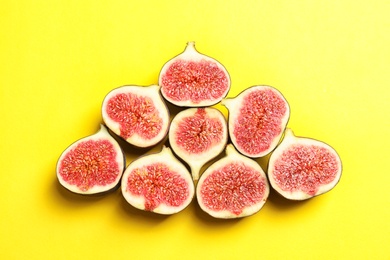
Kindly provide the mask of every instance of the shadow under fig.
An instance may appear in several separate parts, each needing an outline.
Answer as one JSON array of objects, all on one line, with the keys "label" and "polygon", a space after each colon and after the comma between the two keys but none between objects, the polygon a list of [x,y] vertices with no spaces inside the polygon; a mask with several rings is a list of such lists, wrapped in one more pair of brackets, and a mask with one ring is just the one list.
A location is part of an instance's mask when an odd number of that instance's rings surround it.
[{"label": "shadow under fig", "polygon": [[118,188],[118,186],[108,191],[97,194],[90,194],[88,195],[78,194],[71,191],[62,186],[56,178],[54,178],[53,183],[53,187],[55,194],[57,194],[59,198],[65,201],[74,205],[79,205],[88,204],[99,201],[103,200],[106,197],[111,193],[114,193]]},{"label": "shadow under fig", "polygon": [[235,224],[241,221],[244,218],[239,218],[227,219],[217,218],[213,217],[204,211],[202,210],[197,201],[196,197],[195,196],[190,206],[193,208],[193,214],[195,214],[196,218],[202,222],[205,225],[212,227],[219,227],[230,226]]},{"label": "shadow under fig", "polygon": [[157,224],[165,220],[171,216],[172,215],[166,215],[138,209],[129,204],[124,197],[120,193],[120,208],[121,214],[126,215],[124,216],[131,218],[133,222],[134,221],[140,220],[149,222],[156,224]]},{"label": "shadow under fig", "polygon": [[[268,180],[268,182],[270,189],[270,193],[266,202],[264,206],[265,208],[268,204],[272,204],[272,206],[278,210],[283,211],[289,210],[300,207],[308,203],[311,199],[303,200],[290,200],[285,198],[273,189]],[[255,160],[261,167],[266,174],[266,175],[268,179],[268,165],[270,157],[273,154],[271,153],[267,155],[266,156],[255,159]]]},{"label": "shadow under fig", "polygon": [[267,206],[267,204],[271,204],[274,208],[280,211],[287,211],[302,207],[311,201],[311,199],[301,200],[290,200],[285,198],[277,192],[270,187],[270,193],[266,203],[265,206]]}]

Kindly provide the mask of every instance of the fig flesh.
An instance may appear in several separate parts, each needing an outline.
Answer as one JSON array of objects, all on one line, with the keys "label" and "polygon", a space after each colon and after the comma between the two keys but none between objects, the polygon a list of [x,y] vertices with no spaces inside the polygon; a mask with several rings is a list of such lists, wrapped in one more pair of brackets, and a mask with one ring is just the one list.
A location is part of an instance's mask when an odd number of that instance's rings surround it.
[{"label": "fig flesh", "polygon": [[174,156],[170,149],[164,146],[160,153],[145,155],[133,161],[126,169],[123,175],[121,185],[122,193],[127,202],[135,208],[156,213],[167,215],[178,213],[189,205],[194,196],[195,190],[193,181],[189,172],[185,166]]},{"label": "fig flesh", "polygon": [[225,106],[229,112],[228,126],[230,139],[238,151],[247,156],[253,158],[257,158],[262,157],[270,153],[278,144],[289,119],[290,111],[289,105],[283,95],[276,89],[270,86],[251,86],[234,98],[227,98],[222,100],[221,104]]},{"label": "fig flesh", "polygon": [[268,168],[268,175],[271,187],[284,197],[291,200],[304,200],[324,193],[332,189],[338,183],[341,176],[342,168],[340,157],[332,147],[325,143],[314,139],[301,137],[296,137],[293,133],[291,129],[286,129],[284,138],[280,144],[270,156]]},{"label": "fig flesh", "polygon": [[125,157],[118,143],[108,132],[105,126],[101,125],[100,130],[91,136],[85,137],[71,144],[61,155],[57,163],[56,171],[58,180],[61,185],[72,192],[85,195],[102,193],[119,187],[120,180],[125,167]]},{"label": "fig flesh", "polygon": [[188,42],[184,51],[167,62],[161,69],[159,77],[159,83],[163,97],[171,103],[177,106],[186,107],[201,107],[214,105],[219,102],[222,98],[226,96],[230,88],[230,77],[224,66],[215,59],[200,53],[196,50],[194,42]]},{"label": "fig flesh", "polygon": [[130,85],[117,88],[109,92],[105,98],[102,105],[102,116],[105,123],[109,129],[129,143],[137,147],[149,147],[157,144],[166,136],[168,131],[170,118],[169,111],[159,91],[159,85],[141,86]]},{"label": "fig flesh", "polygon": [[257,162],[237,152],[232,144],[228,144],[226,148],[226,156],[209,166],[199,179],[196,189],[196,195],[199,205],[203,211],[216,218],[221,218],[225,219],[232,218],[238,218],[252,215],[259,211],[265,203],[268,197],[270,188],[265,173]]},{"label": "fig flesh", "polygon": [[228,137],[227,124],[224,116],[218,109],[210,107],[204,108],[188,108],[178,113],[173,119],[170,126],[169,135],[169,142],[174,152],[190,166],[193,180],[198,180],[202,166],[209,161],[214,158],[222,152],[226,145]]}]

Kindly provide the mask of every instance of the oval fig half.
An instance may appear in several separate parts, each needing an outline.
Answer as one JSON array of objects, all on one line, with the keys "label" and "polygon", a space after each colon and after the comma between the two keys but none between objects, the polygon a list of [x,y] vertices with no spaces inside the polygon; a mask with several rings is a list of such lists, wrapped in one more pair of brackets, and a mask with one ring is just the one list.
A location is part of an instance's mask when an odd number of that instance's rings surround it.
[{"label": "oval fig half", "polygon": [[195,189],[191,176],[186,167],[176,159],[169,148],[165,147],[158,153],[146,155],[135,160],[126,169],[122,178],[122,193],[127,202],[136,208],[143,210],[166,215],[177,213],[187,207],[194,197]]},{"label": "oval fig half", "polygon": [[259,211],[265,203],[269,194],[269,185],[265,173],[257,162],[249,158],[242,155],[235,150],[233,145],[229,144],[226,148],[226,156],[211,165],[201,176],[197,185],[196,192],[197,199],[200,206],[205,212],[216,218],[238,218],[251,215]]},{"label": "oval fig half", "polygon": [[187,107],[195,107],[210,106],[219,102],[222,98],[226,96],[230,88],[230,77],[224,66],[215,59],[200,53],[196,50],[194,42],[188,42],[185,51],[170,60],[162,67],[159,77],[159,83],[163,97],[171,103],[178,106]]},{"label": "oval fig half", "polygon": [[167,134],[170,118],[169,111],[159,91],[160,87],[158,85],[144,86],[133,86],[123,86],[115,89],[108,93],[103,102],[102,107],[102,116],[105,123],[109,129],[132,145],[139,147],[150,147],[160,142]]},{"label": "oval fig half", "polygon": [[274,88],[269,86],[253,86],[240,93],[237,97],[224,99],[222,101],[222,105],[226,106],[229,112],[228,127],[231,140],[238,151],[247,156],[253,158],[257,158],[262,157],[270,153],[278,144],[289,119],[290,111],[289,105],[286,100],[280,92]]},{"label": "oval fig half", "polygon": [[271,186],[280,194],[287,199],[296,200],[304,200],[324,193],[332,189],[338,183],[341,176],[342,166],[340,158],[336,151],[331,147],[323,142],[309,138],[299,137],[295,137],[291,129],[286,129],[285,137],[280,144],[270,156],[268,170],[268,175]]},{"label": "oval fig half", "polygon": [[192,176],[195,181],[199,178],[201,167],[206,163],[221,153],[224,149],[226,145],[228,137],[227,124],[224,116],[219,110],[211,107],[207,107],[205,108],[187,108],[176,115],[171,122],[169,133],[169,142],[174,152],[190,166]]},{"label": "oval fig half", "polygon": [[125,167],[125,157],[119,145],[116,141],[108,132],[105,126],[101,125],[100,130],[93,135],[80,139],[69,146],[61,155],[58,161],[56,169],[57,177],[61,185],[72,192],[80,194],[93,194],[102,193],[117,188]]}]

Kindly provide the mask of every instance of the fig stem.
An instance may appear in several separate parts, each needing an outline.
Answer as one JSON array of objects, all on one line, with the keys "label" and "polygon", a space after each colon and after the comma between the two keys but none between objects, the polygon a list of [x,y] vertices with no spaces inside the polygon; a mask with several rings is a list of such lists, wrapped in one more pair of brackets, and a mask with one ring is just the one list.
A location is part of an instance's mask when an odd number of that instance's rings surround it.
[{"label": "fig stem", "polygon": [[107,128],[104,124],[100,124],[100,130],[97,132],[106,133],[104,134],[109,134]]},{"label": "fig stem", "polygon": [[226,150],[226,155],[232,155],[230,154],[235,153],[237,152],[232,144],[228,144],[226,147],[225,152]]},{"label": "fig stem", "polygon": [[295,136],[295,135],[291,128],[286,128],[284,134],[284,138],[294,138]]},{"label": "fig stem", "polygon": [[190,166],[191,170],[191,174],[194,181],[198,180],[199,178],[199,174],[202,166],[196,165],[192,165]]},{"label": "fig stem", "polygon": [[153,91],[151,92],[159,92],[161,87],[162,86],[160,86],[156,84],[152,84],[154,85],[149,85],[149,86],[145,88],[145,90],[149,89]]},{"label": "fig stem", "polygon": [[197,52],[195,47],[195,43],[194,41],[190,41],[186,43],[188,44],[187,45],[185,49],[186,53],[188,51],[193,52]]},{"label": "fig stem", "polygon": [[170,148],[164,145],[163,144],[161,151],[161,153],[165,153],[171,156],[173,156],[172,152]]},{"label": "fig stem", "polygon": [[229,108],[234,101],[234,98],[226,98],[222,99],[220,103],[228,109],[229,109]]}]

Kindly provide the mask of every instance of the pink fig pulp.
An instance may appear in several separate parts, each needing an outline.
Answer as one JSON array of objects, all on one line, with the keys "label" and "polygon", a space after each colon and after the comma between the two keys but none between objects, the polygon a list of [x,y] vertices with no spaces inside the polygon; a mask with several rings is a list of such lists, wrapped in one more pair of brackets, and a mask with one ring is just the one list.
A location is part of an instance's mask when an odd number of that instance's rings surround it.
[{"label": "pink fig pulp", "polygon": [[269,161],[268,172],[269,181],[274,190],[286,198],[293,200],[304,200],[324,193],[334,188],[341,178],[342,166],[340,158],[336,151],[332,147],[325,143],[314,139],[301,137],[296,137],[290,129],[286,129],[285,136],[281,143],[272,154]]},{"label": "pink fig pulp", "polygon": [[242,155],[235,150],[233,145],[229,144],[226,148],[226,156],[209,166],[199,179],[196,190],[196,195],[200,208],[213,217],[226,219],[231,218],[239,218],[255,214],[264,206],[269,194],[269,185],[265,173],[257,162],[247,157]]},{"label": "pink fig pulp", "polygon": [[171,103],[178,106],[187,107],[201,107],[214,105],[219,102],[222,98],[226,96],[230,88],[230,77],[224,66],[215,59],[200,53],[196,50],[194,42],[188,42],[185,51],[170,60],[162,67],[159,77],[159,83],[163,97]]},{"label": "pink fig pulp", "polygon": [[132,85],[117,88],[109,92],[105,98],[102,105],[102,116],[105,123],[109,129],[117,135],[121,137],[129,143],[137,147],[150,147],[157,144],[164,139],[168,132],[170,116],[168,109],[159,91],[160,87],[156,85],[146,86],[136,86]]},{"label": "pink fig pulp", "polygon": [[166,215],[177,213],[185,208],[192,201],[195,191],[194,184],[190,174],[185,166],[176,159],[169,148],[163,147],[161,152],[145,155],[133,161],[126,169],[123,175],[121,187],[123,196],[129,204],[138,209]]},{"label": "pink fig pulp", "polygon": [[93,135],[80,139],[68,147],[61,155],[58,161],[56,170],[58,179],[61,185],[72,192],[80,194],[94,194],[106,192],[117,188],[121,178],[125,165],[125,157],[119,145],[114,138],[110,136],[105,126],[101,125],[100,130]]},{"label": "pink fig pulp", "polygon": [[222,105],[226,106],[229,112],[228,127],[229,131],[229,135],[233,144],[240,153],[252,158],[257,158],[265,156],[271,152],[278,144],[289,119],[290,109],[286,100],[280,92],[274,88],[269,86],[254,86],[245,90],[234,98],[222,99]]},{"label": "pink fig pulp", "polygon": [[227,124],[224,116],[218,109],[211,107],[207,107],[205,108],[187,108],[176,115],[171,122],[169,133],[169,142],[174,152],[190,166],[192,175],[194,180],[198,180],[202,166],[222,152],[226,145],[228,137]]}]

